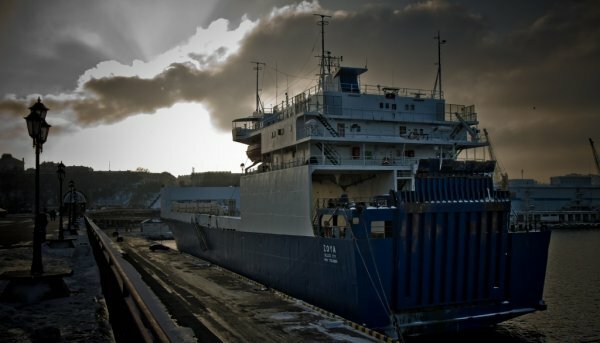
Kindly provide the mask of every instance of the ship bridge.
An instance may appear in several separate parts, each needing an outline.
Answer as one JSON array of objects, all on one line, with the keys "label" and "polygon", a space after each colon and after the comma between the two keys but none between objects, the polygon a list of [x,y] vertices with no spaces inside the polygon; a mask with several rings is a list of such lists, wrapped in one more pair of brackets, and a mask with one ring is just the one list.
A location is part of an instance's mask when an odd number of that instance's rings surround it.
[{"label": "ship bridge", "polygon": [[368,70],[360,67],[338,67],[334,73],[324,75],[321,87],[317,85],[286,99],[272,108],[262,107],[250,116],[234,120],[232,130],[233,140],[248,145],[247,155],[254,162],[250,168],[262,162],[258,171],[278,170],[308,164],[317,169],[330,170],[347,169],[358,170],[366,168],[383,171],[411,171],[421,158],[456,159],[464,150],[487,146],[487,142],[477,129],[478,121],[474,106],[447,104],[439,91],[360,84],[360,76]]},{"label": "ship bridge", "polygon": [[263,116],[250,116],[236,119],[232,121],[233,126],[232,131],[233,140],[245,144],[251,144],[256,143],[260,141],[260,133],[259,129],[263,126]]},{"label": "ship bridge", "polygon": [[360,93],[360,89],[359,76],[364,73],[368,70],[367,68],[345,67],[340,67],[337,71],[333,79],[333,85],[327,85],[329,86],[333,86],[334,90],[327,87],[327,90],[340,91],[346,93]]}]

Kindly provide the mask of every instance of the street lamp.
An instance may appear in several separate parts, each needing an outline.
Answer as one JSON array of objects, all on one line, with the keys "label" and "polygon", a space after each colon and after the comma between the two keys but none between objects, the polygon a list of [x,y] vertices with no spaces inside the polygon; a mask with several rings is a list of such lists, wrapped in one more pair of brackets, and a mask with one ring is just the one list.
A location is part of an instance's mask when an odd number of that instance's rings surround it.
[{"label": "street lamp", "polygon": [[73,196],[74,190],[74,182],[75,181],[71,180],[69,182],[69,203],[70,201],[69,208],[69,222],[68,226],[69,230],[72,230],[73,222],[72,218],[73,216],[72,214],[74,209],[73,208],[73,204],[74,194]]},{"label": "street lamp", "polygon": [[27,124],[28,132],[33,141],[33,147],[35,147],[36,160],[35,165],[35,192],[34,215],[33,250],[33,256],[31,268],[31,274],[43,274],[41,250],[41,245],[45,237],[44,231],[44,227],[48,223],[45,214],[40,214],[39,207],[39,155],[43,149],[43,145],[46,141],[51,126],[46,122],[45,118],[48,110],[41,101],[39,97],[38,100],[33,106],[29,107],[31,113],[25,119]]},{"label": "street lamp", "polygon": [[63,197],[62,192],[63,188],[62,186],[65,175],[65,166],[61,161],[58,166],[57,170],[57,174],[59,182],[59,239],[62,240],[64,239],[64,233],[62,216],[63,212]]}]

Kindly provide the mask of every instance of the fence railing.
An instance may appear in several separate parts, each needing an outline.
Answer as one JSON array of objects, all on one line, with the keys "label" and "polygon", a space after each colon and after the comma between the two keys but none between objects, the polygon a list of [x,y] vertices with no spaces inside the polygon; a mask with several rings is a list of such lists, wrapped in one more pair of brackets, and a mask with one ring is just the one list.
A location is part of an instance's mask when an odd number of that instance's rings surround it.
[{"label": "fence railing", "polygon": [[120,262],[122,258],[118,258],[111,246],[110,239],[90,218],[85,217],[86,226],[89,238],[100,274],[102,288],[110,315],[110,321],[117,342],[171,342],[171,340],[162,328],[137,291],[133,283],[128,277]]}]

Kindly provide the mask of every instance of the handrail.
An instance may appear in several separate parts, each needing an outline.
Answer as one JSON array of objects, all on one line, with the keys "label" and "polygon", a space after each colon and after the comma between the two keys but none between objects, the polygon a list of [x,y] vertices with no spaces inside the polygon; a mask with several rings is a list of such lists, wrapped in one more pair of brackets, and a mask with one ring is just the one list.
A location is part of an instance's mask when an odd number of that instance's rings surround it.
[{"label": "handrail", "polygon": [[[97,263],[100,268],[100,263],[106,263],[117,282],[122,296],[125,303],[138,332],[144,342],[172,342],[145,303],[132,282],[128,277],[116,256],[110,248],[110,242],[108,238],[89,217],[85,216],[85,220],[89,238],[96,256]],[[103,261],[97,260],[101,256],[105,257]]]}]

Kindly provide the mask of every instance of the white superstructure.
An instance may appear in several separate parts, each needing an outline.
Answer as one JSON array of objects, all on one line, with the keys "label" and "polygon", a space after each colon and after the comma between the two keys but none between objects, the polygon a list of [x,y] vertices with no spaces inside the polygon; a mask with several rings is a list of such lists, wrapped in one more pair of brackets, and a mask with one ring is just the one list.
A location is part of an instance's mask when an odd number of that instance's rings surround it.
[{"label": "white superstructure", "polygon": [[364,201],[389,192],[412,189],[417,165],[419,159],[456,159],[462,150],[488,145],[477,129],[477,116],[473,106],[447,104],[439,92],[413,89],[360,85],[360,75],[366,72],[366,68],[336,67],[334,73],[324,75],[322,84],[305,91],[269,110],[259,109],[251,116],[234,120],[232,134],[235,141],[248,145],[247,155],[253,163],[241,180],[241,229],[246,231],[314,236],[312,221],[316,207],[326,206],[328,199],[347,199],[351,201]]}]

